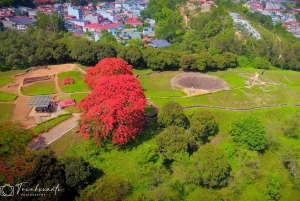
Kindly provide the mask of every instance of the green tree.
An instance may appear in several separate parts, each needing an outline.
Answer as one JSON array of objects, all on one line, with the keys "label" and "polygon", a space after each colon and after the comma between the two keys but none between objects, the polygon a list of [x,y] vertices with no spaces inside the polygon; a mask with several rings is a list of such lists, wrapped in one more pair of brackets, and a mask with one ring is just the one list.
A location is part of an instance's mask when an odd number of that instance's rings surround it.
[{"label": "green tree", "polygon": [[218,126],[216,121],[213,115],[210,111],[204,111],[196,110],[191,117],[190,122],[190,129],[193,135],[195,135],[197,140],[206,139],[208,136],[213,135],[217,132]]},{"label": "green tree", "polygon": [[232,122],[231,127],[230,133],[233,137],[234,141],[241,144],[245,146],[250,150],[260,151],[265,149],[266,144],[267,140],[267,137],[264,126],[262,124],[259,120],[251,116],[244,118],[238,120],[234,122]]},{"label": "green tree", "polygon": [[65,182],[64,167],[55,157],[53,151],[44,151],[40,153],[33,156],[31,160],[34,162],[33,168],[27,172],[24,176],[23,181],[29,182],[25,186],[32,189],[26,193],[31,194],[36,194],[33,187],[38,186],[41,188],[53,188],[57,187],[56,193],[46,193],[40,200],[60,200],[63,196],[65,192]]},{"label": "green tree", "polygon": [[186,127],[188,122],[187,121],[186,115],[184,114],[182,106],[178,103],[176,102],[166,102],[168,103],[164,104],[158,113],[158,121],[159,125],[163,127],[167,127],[173,125],[182,127]]},{"label": "green tree", "polygon": [[198,70],[202,71],[207,70],[209,70],[215,68],[215,61],[213,57],[210,53],[206,52],[201,52],[198,56],[198,54],[195,55],[197,63],[197,66]]},{"label": "green tree", "polygon": [[299,120],[300,120],[299,116],[295,116],[289,119],[287,119],[283,122],[285,122],[283,126],[282,125],[282,130],[285,136],[289,137],[290,138],[297,138],[299,137],[300,129],[300,125]]},{"label": "green tree", "polygon": [[123,59],[133,66],[135,68],[142,68],[144,64],[143,58],[143,54],[142,53],[138,48],[134,47],[125,47],[120,50],[118,54],[118,57]]},{"label": "green tree", "polygon": [[252,62],[253,63],[251,63],[254,68],[263,69],[269,69],[271,65],[269,61],[265,58],[260,57],[256,57]]},{"label": "green tree", "polygon": [[107,30],[103,30],[102,33],[100,40],[101,43],[107,43],[116,42],[116,40],[114,36],[108,31]]},{"label": "green tree", "polygon": [[195,56],[191,54],[187,55],[184,55],[181,60],[180,62],[181,68],[183,68],[185,70],[197,69],[197,61]]},{"label": "green tree", "polygon": [[223,200],[221,195],[216,190],[210,189],[197,188],[197,189],[192,192],[186,197],[186,201],[192,201],[199,200],[208,201],[221,201]]},{"label": "green tree", "polygon": [[230,166],[226,156],[222,148],[221,148],[214,144],[208,144],[203,146],[199,147],[198,151],[193,154],[193,159],[198,170],[200,175],[200,183],[209,188],[219,187],[226,186],[228,181],[228,178],[230,174]]},{"label": "green tree", "polygon": [[267,186],[267,190],[266,188],[265,194],[267,198],[266,200],[269,200],[276,201],[280,200],[281,196],[281,175],[278,173],[270,173],[267,177],[268,181]]},{"label": "green tree", "polygon": [[8,121],[9,120],[3,120],[1,121],[0,122],[0,156],[1,160],[9,161],[16,158],[17,157],[24,154],[27,148],[29,140],[33,137],[33,133],[29,130],[26,130],[20,123]]},{"label": "green tree", "polygon": [[130,188],[130,184],[125,180],[118,175],[104,175],[104,176],[97,180],[94,184],[90,185],[86,188],[84,190],[80,191],[80,196],[75,200],[82,201],[100,200],[115,201],[119,201],[124,199],[125,197],[129,192]]},{"label": "green tree", "polygon": [[189,147],[189,144],[194,144],[192,136],[187,132],[185,132],[185,129],[181,127],[175,126],[170,126],[166,128],[157,136],[156,141],[156,143],[158,147],[160,152],[166,159],[170,160],[174,160],[176,157],[176,153],[187,152]]},{"label": "green tree", "polygon": [[55,12],[49,16],[45,13],[41,12],[37,14],[37,20],[36,25],[37,23],[37,28],[41,30],[47,30],[53,32],[58,32],[65,31],[66,29],[64,25],[64,20],[61,15],[56,12]]},{"label": "green tree", "polygon": [[69,157],[65,158],[62,161],[65,167],[65,173],[66,183],[69,187],[77,189],[81,189],[87,185],[89,184],[89,180],[91,175],[91,166],[81,158]]}]

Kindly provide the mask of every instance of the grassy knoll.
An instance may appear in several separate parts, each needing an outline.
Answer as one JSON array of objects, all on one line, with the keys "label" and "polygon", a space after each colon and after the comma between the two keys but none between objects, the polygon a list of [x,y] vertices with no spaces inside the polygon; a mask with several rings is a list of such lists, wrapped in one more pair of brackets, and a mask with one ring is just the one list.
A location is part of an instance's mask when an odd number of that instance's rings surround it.
[{"label": "grassy knoll", "polygon": [[10,104],[0,103],[0,121],[3,117],[4,118],[10,119],[12,116],[15,106],[15,104]]},{"label": "grassy knoll", "polygon": [[[228,158],[231,168],[231,173],[232,179],[230,185],[217,191],[230,200],[264,200],[268,174],[273,173],[279,173],[281,176],[281,188],[282,196],[280,200],[293,200],[300,195],[292,181],[290,174],[281,162],[281,151],[287,147],[294,146],[295,149],[299,149],[300,139],[291,139],[284,137],[280,129],[283,124],[282,119],[289,118],[300,112],[300,107],[288,106],[278,108],[262,109],[250,111],[230,111],[213,109],[209,109],[214,115],[218,123],[219,131],[217,135],[210,138],[211,139],[223,137],[217,145],[223,148]],[[128,198],[129,201],[138,194],[142,193],[148,195],[154,192],[149,189],[149,186],[155,178],[162,178],[161,182],[174,180],[179,175],[174,175],[161,169],[159,173],[155,166],[159,164],[158,156],[151,156],[155,148],[156,135],[159,131],[154,122],[154,128],[149,128],[143,131],[137,139],[137,143],[129,143],[126,148],[116,149],[111,149],[109,152],[104,149],[97,149],[93,143],[84,139],[81,135],[75,134],[75,131],[71,131],[49,146],[50,149],[54,150],[57,156],[62,157],[71,156],[82,157],[94,167],[101,170],[107,174],[116,174],[125,179],[131,183],[131,194]],[[233,142],[229,133],[231,122],[249,115],[255,116],[260,119],[265,126],[267,134],[269,137],[269,144],[268,148],[264,153],[260,153],[244,150],[237,144]],[[250,181],[245,178],[249,172],[242,172],[244,152],[253,153],[253,158],[258,161],[257,178]],[[190,109],[184,111],[188,116],[192,115],[195,110],[208,110],[206,109]],[[170,191],[167,187],[163,192]],[[199,186],[195,190],[201,190]]]},{"label": "grassy knoll", "polygon": [[5,92],[0,91],[0,102],[10,102],[15,100],[18,96],[15,94],[13,94]]},{"label": "grassy knoll", "polygon": [[53,80],[49,80],[51,81],[46,81],[34,83],[29,85],[22,86],[21,89],[21,93],[24,95],[32,96],[37,95],[44,95],[52,93],[56,93],[55,84]]},{"label": "grassy knoll", "polygon": [[14,74],[22,72],[24,70],[9,70],[11,71],[1,72],[0,73],[0,87],[1,87],[15,80],[14,79],[12,76],[14,75]]},{"label": "grassy knoll", "polygon": [[41,123],[39,123],[36,127],[32,128],[32,131],[36,134],[37,134],[41,133],[46,132],[53,127],[57,125],[67,119],[71,117],[71,114],[65,114],[61,115],[56,118],[50,119]]},{"label": "grassy knoll", "polygon": [[[68,72],[59,73],[58,76],[58,84],[60,88],[63,92],[68,93],[77,92],[90,91],[90,90],[85,82],[84,84],[84,76],[81,72],[75,71],[70,71]],[[63,79],[65,78],[69,78],[71,77],[73,78],[75,83],[73,84],[71,84],[63,85]]]},{"label": "grassy knoll", "polygon": [[171,85],[171,79],[175,76],[183,72],[179,71],[165,71],[167,72],[158,73],[154,73],[148,76],[147,75],[143,75],[138,78],[144,90],[145,95],[148,97],[153,97],[166,96],[164,97],[171,96],[185,96],[186,94],[180,90],[174,90]]}]

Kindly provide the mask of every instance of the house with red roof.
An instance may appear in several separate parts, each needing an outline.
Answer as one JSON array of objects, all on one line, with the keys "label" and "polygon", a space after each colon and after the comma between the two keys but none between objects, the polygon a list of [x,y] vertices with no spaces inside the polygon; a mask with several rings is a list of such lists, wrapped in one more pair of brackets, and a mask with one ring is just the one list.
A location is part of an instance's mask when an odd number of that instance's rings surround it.
[{"label": "house with red roof", "polygon": [[99,31],[101,32],[103,30],[107,30],[113,34],[113,35],[116,34],[115,28],[116,29],[118,29],[123,27],[123,24],[120,22],[116,22],[118,23],[114,23],[106,25],[103,26],[97,23],[94,23],[88,24],[84,26],[83,25],[83,30],[84,32],[89,31],[95,32]]},{"label": "house with red roof", "polygon": [[125,24],[127,24],[131,25],[135,27],[139,25],[143,25],[144,24],[140,21],[136,19],[138,18],[133,17],[129,17],[125,20]]}]

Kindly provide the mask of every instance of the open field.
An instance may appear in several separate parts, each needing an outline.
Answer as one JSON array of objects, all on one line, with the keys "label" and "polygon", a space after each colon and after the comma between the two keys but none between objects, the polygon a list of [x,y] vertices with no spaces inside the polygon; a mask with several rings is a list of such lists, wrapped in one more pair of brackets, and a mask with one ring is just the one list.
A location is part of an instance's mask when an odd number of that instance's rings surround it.
[{"label": "open field", "polygon": [[162,96],[166,97],[171,96],[185,96],[186,94],[180,90],[174,90],[171,85],[171,79],[175,76],[183,72],[179,71],[164,71],[166,72],[158,73],[154,73],[150,75],[142,75],[138,78],[143,88],[144,92],[147,97],[157,97]]},{"label": "open field", "polygon": [[[78,71],[70,71],[68,72],[59,73],[58,76],[58,84],[60,88],[63,92],[68,93],[77,92],[90,91],[90,90],[87,85],[83,80],[84,80],[84,75]],[[71,84],[63,85],[63,79],[66,78],[70,78],[71,76],[74,80],[74,84]]]},{"label": "open field", "polygon": [[[168,88],[169,83],[171,82],[172,76],[175,76],[179,71],[171,72],[173,71],[168,71],[158,74],[152,74],[148,76],[143,76],[139,77],[140,82],[145,91],[146,96],[156,105],[160,106],[169,101],[174,101],[178,102],[183,106],[195,105],[199,104],[224,107],[233,108],[244,108],[265,105],[288,104],[292,105],[300,103],[300,98],[289,90],[290,89],[300,94],[300,85],[294,83],[300,83],[300,73],[291,71],[287,71],[271,70],[265,71],[264,75],[261,74],[262,70],[258,69],[240,68],[235,69],[230,69],[223,71],[210,72],[207,74],[211,75],[218,76],[226,81],[230,85],[230,90],[225,90],[213,93],[198,95],[190,97],[173,97],[176,96],[185,96],[178,92],[172,93],[172,88]],[[264,85],[256,85],[249,88],[245,88],[245,82],[251,77],[255,75],[255,71],[259,73],[259,81],[266,84]],[[282,83],[286,86],[281,86]]]},{"label": "open field", "polygon": [[12,117],[15,106],[15,104],[10,104],[0,103],[0,115],[1,119],[0,120],[3,118],[11,119],[10,118]]},{"label": "open field", "polygon": [[52,93],[56,93],[55,84],[53,80],[49,80],[51,81],[47,81],[39,82],[27,85],[21,87],[21,93],[24,95],[32,96],[37,95],[44,95]]},{"label": "open field", "polygon": [[18,96],[15,94],[13,94],[5,92],[0,91],[0,102],[10,102],[15,100]]}]

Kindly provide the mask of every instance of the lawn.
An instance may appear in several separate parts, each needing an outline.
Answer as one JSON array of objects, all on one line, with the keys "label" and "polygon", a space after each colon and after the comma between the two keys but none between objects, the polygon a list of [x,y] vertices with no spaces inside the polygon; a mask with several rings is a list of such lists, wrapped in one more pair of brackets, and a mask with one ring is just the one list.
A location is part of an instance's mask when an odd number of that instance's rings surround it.
[{"label": "lawn", "polygon": [[13,75],[17,73],[19,73],[25,70],[10,70],[12,71],[0,72],[0,87],[1,87],[13,81],[14,81]]},{"label": "lawn", "polygon": [[243,108],[248,107],[257,106],[257,104],[252,98],[248,96],[240,90],[231,90],[229,91],[223,91],[207,94],[184,98],[164,98],[166,99],[158,98],[151,98],[152,101],[159,106],[161,106],[167,102],[171,101],[175,101],[182,105],[183,106],[196,105],[200,104],[204,105],[219,106],[224,107],[239,108]]},{"label": "lawn", "polygon": [[[60,73],[58,75],[58,84],[61,90],[66,93],[79,92],[90,91],[90,90],[87,85],[84,81],[84,76],[81,72],[77,71],[68,71],[70,72],[66,72]],[[66,78],[70,78],[71,76],[74,80],[74,84],[71,84],[63,85],[63,79]]]},{"label": "lawn", "polygon": [[13,94],[5,92],[0,91],[0,102],[10,102],[15,100],[18,96],[15,94]]},{"label": "lawn", "polygon": [[66,120],[71,117],[71,114],[64,114],[62,115],[61,115],[56,118],[50,119],[41,123],[36,126],[37,127],[32,128],[32,130],[35,134],[39,134],[45,132],[46,132],[53,127]]},{"label": "lawn", "polygon": [[[262,69],[237,68],[235,69],[228,69],[224,71],[208,72],[207,74],[220,77],[226,81],[230,85],[232,90],[222,91],[190,97],[179,97],[182,96],[187,96],[181,91],[175,91],[171,86],[171,79],[175,76],[181,73],[181,71],[166,71],[162,73],[154,73],[150,75],[142,75],[138,78],[144,90],[145,95],[153,101],[156,105],[160,106],[169,101],[174,101],[178,102],[183,106],[195,105],[199,104],[235,108],[244,108],[262,105],[287,104],[300,104],[300,99],[282,86],[270,84],[266,76],[268,75],[273,81],[284,83],[294,91],[300,94],[300,85],[292,84],[300,81],[300,73],[291,71],[287,71],[271,70],[265,71],[265,76],[261,76]],[[264,91],[258,86],[254,86],[249,89],[245,87],[245,81],[250,77],[255,75],[255,72],[258,72],[261,80],[267,84],[264,87]]]},{"label": "lawn", "polygon": [[10,104],[0,103],[0,122],[3,118],[7,119],[5,118],[9,119],[11,118],[15,107],[15,104]]},{"label": "lawn", "polygon": [[55,84],[53,80],[49,80],[51,81],[46,81],[34,83],[33,84],[27,85],[21,87],[21,93],[24,95],[32,96],[37,95],[46,95],[52,93],[56,93]]},{"label": "lawn", "polygon": [[171,79],[175,76],[183,72],[179,71],[164,71],[166,72],[158,73],[154,73],[150,75],[142,75],[138,77],[139,80],[146,96],[149,97],[168,97],[172,96],[176,97],[181,96],[186,96],[186,95],[183,91],[179,90],[174,90],[171,85]]},{"label": "lawn", "polygon": [[152,69],[133,69],[133,72],[135,76],[139,74],[140,75],[146,75],[148,73],[152,72]]}]

